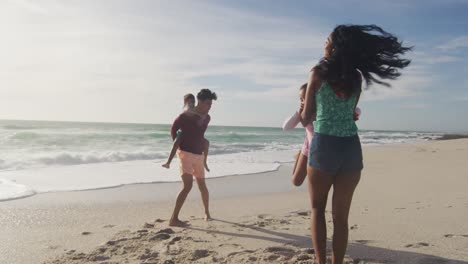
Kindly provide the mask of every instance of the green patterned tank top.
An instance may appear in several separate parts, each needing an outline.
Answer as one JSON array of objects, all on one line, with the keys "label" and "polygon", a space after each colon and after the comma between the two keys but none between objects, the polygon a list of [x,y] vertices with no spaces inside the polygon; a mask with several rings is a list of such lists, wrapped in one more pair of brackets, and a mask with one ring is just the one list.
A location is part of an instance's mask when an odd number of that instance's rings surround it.
[{"label": "green patterned tank top", "polygon": [[348,98],[342,98],[338,97],[330,86],[325,82],[323,82],[321,87],[316,94],[316,106],[317,108],[316,119],[313,123],[314,127],[314,132],[329,135],[342,137],[353,136],[357,134],[357,127],[353,118],[354,111],[357,95],[355,94]]}]

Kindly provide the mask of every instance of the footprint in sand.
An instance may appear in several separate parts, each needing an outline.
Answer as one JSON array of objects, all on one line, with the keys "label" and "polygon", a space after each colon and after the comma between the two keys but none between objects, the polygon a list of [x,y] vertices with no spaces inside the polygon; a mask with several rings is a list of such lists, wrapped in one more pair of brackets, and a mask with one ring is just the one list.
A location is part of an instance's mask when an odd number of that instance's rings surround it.
[{"label": "footprint in sand", "polygon": [[307,211],[303,211],[301,212],[297,212],[297,215],[302,216],[309,216],[309,212]]},{"label": "footprint in sand", "polygon": [[239,244],[235,243],[222,243],[224,244],[219,244],[218,247],[221,248],[221,247],[226,248],[240,249],[244,248]]},{"label": "footprint in sand", "polygon": [[313,261],[313,256],[311,255],[304,254],[302,255],[297,256],[296,261],[300,263],[311,263],[312,259]]},{"label": "footprint in sand", "polygon": [[408,244],[404,246],[407,248],[416,248],[427,247],[431,245],[425,242],[418,242],[420,243],[412,244]]},{"label": "footprint in sand", "polygon": [[259,214],[261,215],[257,215],[258,220],[259,219],[263,219],[267,217],[269,215],[263,214]]},{"label": "footprint in sand", "polygon": [[264,250],[264,251],[270,253],[272,253],[280,255],[290,256],[295,254],[295,251],[289,248],[283,247],[269,247]]},{"label": "footprint in sand", "polygon": [[360,244],[366,245],[370,243],[372,241],[370,240],[356,240],[354,241]]},{"label": "footprint in sand", "polygon": [[47,249],[54,250],[58,249],[60,246],[48,246]]},{"label": "footprint in sand", "polygon": [[427,150],[427,149],[419,147],[416,147],[416,152],[426,152]]},{"label": "footprint in sand", "polygon": [[315,252],[313,248],[304,248],[306,249],[302,249],[301,248],[300,253],[305,254],[314,255]]},{"label": "footprint in sand", "polygon": [[250,254],[256,252],[252,250],[243,250],[245,251],[240,251],[232,252],[227,255],[228,258],[230,258],[236,255],[243,254],[247,254],[245,253]]},{"label": "footprint in sand", "polygon": [[211,252],[207,250],[203,249],[199,249],[201,250],[195,250],[192,254],[192,259],[190,260],[195,261],[199,259],[204,258],[209,256]]},{"label": "footprint in sand", "polygon": [[447,238],[452,238],[458,236],[465,237],[463,238],[468,238],[468,235],[459,235],[451,234],[447,234],[443,236]]},{"label": "footprint in sand", "polygon": [[151,251],[147,249],[146,252],[147,250],[147,252],[139,256],[138,259],[141,260],[146,261],[143,263],[149,263],[148,260],[156,260],[154,259],[158,258],[159,254],[158,252],[151,252]]},{"label": "footprint in sand", "polygon": [[265,261],[268,263],[268,262],[272,262],[277,260],[282,256],[275,254],[270,255],[266,256],[262,259]]},{"label": "footprint in sand", "polygon": [[169,228],[164,228],[166,229],[162,229],[156,233],[160,233],[173,234],[175,233],[173,229]]},{"label": "footprint in sand", "polygon": [[169,234],[163,233],[159,233],[161,234],[158,234],[150,238],[149,241],[160,241],[169,239],[171,236]]},{"label": "footprint in sand", "polygon": [[176,237],[175,237],[167,244],[172,245],[173,245],[177,242],[182,240],[182,237],[178,236]]}]

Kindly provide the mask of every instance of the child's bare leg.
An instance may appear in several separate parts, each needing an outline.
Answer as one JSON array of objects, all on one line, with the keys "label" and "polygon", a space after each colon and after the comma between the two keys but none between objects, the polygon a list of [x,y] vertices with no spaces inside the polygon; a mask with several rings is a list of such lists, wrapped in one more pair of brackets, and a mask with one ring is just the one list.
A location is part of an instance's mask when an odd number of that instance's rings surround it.
[{"label": "child's bare leg", "polygon": [[296,162],[293,170],[292,181],[295,186],[301,186],[304,180],[307,175],[307,166],[308,158],[300,152],[299,152],[296,157]]},{"label": "child's bare leg", "polygon": [[173,146],[171,150],[171,152],[166,163],[161,166],[165,168],[170,168],[170,164],[172,161],[180,144],[180,139],[181,138],[177,137],[173,144]]},{"label": "child's bare leg", "polygon": [[209,149],[209,144],[210,144],[208,140],[205,139],[204,142],[204,151],[203,149],[204,155],[204,165],[205,169],[209,172],[210,171],[207,164],[207,160]]}]

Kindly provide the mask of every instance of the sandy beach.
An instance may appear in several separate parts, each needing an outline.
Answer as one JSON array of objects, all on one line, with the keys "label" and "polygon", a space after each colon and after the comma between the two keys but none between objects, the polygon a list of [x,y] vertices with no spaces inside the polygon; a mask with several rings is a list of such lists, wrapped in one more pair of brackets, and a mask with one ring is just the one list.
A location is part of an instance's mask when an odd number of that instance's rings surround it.
[{"label": "sandy beach", "polygon": [[[210,190],[213,221],[205,222],[199,193],[195,185],[181,213],[181,219],[191,222],[188,228],[169,228],[167,224],[180,183],[126,185],[122,187],[88,191],[45,193],[22,199],[0,202],[0,263],[313,263],[313,253],[309,230],[309,202],[306,185],[296,189],[290,182],[291,164],[283,164],[276,172],[208,179],[207,183]],[[350,238],[346,263],[468,263],[468,164],[468,138],[430,142],[364,148],[365,168],[354,198],[350,216]],[[328,206],[327,221],[331,220],[330,206]],[[329,221],[329,237],[332,233],[332,227]]]}]

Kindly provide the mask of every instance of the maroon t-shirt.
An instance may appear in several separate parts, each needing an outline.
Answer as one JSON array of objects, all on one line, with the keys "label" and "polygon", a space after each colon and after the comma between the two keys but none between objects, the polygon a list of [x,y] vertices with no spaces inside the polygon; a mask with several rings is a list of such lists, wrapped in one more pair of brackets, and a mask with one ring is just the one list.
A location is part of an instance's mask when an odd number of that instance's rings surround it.
[{"label": "maroon t-shirt", "polygon": [[210,116],[208,115],[203,118],[198,117],[200,116],[189,115],[185,113],[182,113],[175,119],[172,125],[171,130],[171,135],[173,140],[177,137],[177,132],[179,129],[182,131],[182,135],[180,137],[180,142],[179,149],[183,151],[189,152],[195,154],[203,154],[204,144],[204,134],[207,128],[210,121]]}]

